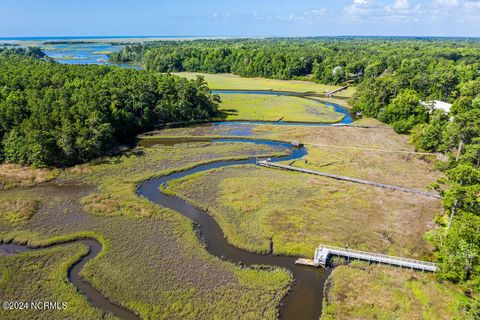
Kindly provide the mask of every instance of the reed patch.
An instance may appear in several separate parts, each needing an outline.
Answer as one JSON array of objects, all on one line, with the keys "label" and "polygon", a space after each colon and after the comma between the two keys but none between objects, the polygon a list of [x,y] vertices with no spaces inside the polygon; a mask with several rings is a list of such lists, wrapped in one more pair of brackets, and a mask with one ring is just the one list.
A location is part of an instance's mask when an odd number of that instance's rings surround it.
[{"label": "reed patch", "polygon": [[328,290],[324,303],[323,314],[321,320],[346,319],[435,319],[444,320],[465,318],[460,303],[466,299],[461,290],[450,283],[438,283],[433,274],[417,272],[388,266],[372,265],[361,262],[352,262],[350,266],[339,266],[332,273],[327,286]]},{"label": "reed patch", "polygon": [[14,164],[0,164],[0,189],[9,189],[17,187],[27,187],[35,185],[41,183],[53,180],[57,176],[58,172],[54,170],[44,169],[37,169],[29,167],[25,167],[20,165]]}]

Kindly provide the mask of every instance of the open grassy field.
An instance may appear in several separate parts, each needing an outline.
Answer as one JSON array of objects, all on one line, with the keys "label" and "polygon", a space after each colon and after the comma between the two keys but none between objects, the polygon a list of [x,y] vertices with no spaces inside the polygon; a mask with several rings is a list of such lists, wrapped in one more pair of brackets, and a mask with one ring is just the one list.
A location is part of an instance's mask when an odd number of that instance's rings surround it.
[{"label": "open grassy field", "polygon": [[450,283],[439,283],[432,274],[418,272],[385,266],[373,265],[358,262],[354,262],[349,266],[340,266],[333,271],[327,287],[329,288],[324,304],[324,310],[321,320],[346,319],[391,319],[408,320],[415,319],[438,320],[465,319],[460,304],[465,299],[463,293]]},{"label": "open grassy field", "polygon": [[[180,73],[175,73],[176,75],[190,79],[194,79],[198,75],[203,75],[211,89],[252,90],[264,90],[287,91],[304,93],[307,92],[312,92],[320,94],[340,88],[340,86],[335,86],[325,85],[307,81],[281,80],[261,78],[245,78],[230,74],[213,74],[195,73],[184,72]],[[339,97],[352,97],[356,90],[356,88],[352,87],[335,95]]]},{"label": "open grassy field", "polygon": [[357,126],[376,127],[382,127],[387,128],[389,127],[388,124],[383,123],[377,119],[373,118],[364,117],[355,121],[350,125],[353,126]]},{"label": "open grassy field", "polygon": [[[56,182],[25,189],[14,190],[19,198],[34,195],[43,200],[37,212],[31,216],[27,223],[14,225],[0,219],[0,239],[34,243],[51,238],[80,235],[89,235],[101,240],[104,246],[102,253],[85,267],[83,275],[90,283],[112,300],[137,312],[145,319],[201,319],[210,318],[275,319],[280,300],[286,292],[291,282],[290,274],[283,270],[260,271],[242,268],[209,255],[194,233],[191,222],[177,213],[164,209],[136,196],[135,185],[142,180],[197,163],[260,154],[276,154],[280,150],[250,144],[192,143],[168,147],[160,146],[147,149],[139,148],[119,157],[107,158],[63,172]],[[34,254],[46,256],[32,259],[36,272],[21,271],[10,277],[3,276],[1,285],[18,291],[0,291],[1,300],[35,297],[63,297],[72,303],[71,308],[80,308],[89,303],[78,293],[70,295],[72,288],[63,280],[66,274],[57,268],[60,264],[64,269],[66,261],[79,252],[77,248],[64,256],[53,255],[53,251],[40,251]],[[26,261],[27,255],[22,254],[1,262],[9,271]],[[53,319],[63,319],[69,316],[63,313],[36,313],[38,317]],[[83,319],[98,319],[98,311],[85,307]],[[24,288],[30,292],[21,296],[21,283],[32,283]],[[56,285],[55,281],[61,277],[63,285]],[[43,258],[49,261],[38,268]]]},{"label": "open grassy field", "polygon": [[433,199],[313,176],[250,166],[219,169],[195,175],[171,182],[166,190],[208,210],[220,224],[230,242],[238,247],[257,252],[268,252],[272,238],[275,253],[308,257],[312,257],[315,249],[320,244],[325,244],[384,253],[409,257],[422,258],[429,256],[431,249],[423,239],[423,235],[434,226],[434,214],[440,211],[440,200]]},{"label": "open grassy field", "polygon": [[344,118],[343,114],[335,112],[332,108],[318,101],[296,97],[284,96],[261,95],[241,94],[224,94],[219,96],[221,96],[222,101],[220,108],[226,115],[226,120],[246,120],[269,121],[276,121],[281,120],[287,122],[311,122],[334,123],[339,122]]}]

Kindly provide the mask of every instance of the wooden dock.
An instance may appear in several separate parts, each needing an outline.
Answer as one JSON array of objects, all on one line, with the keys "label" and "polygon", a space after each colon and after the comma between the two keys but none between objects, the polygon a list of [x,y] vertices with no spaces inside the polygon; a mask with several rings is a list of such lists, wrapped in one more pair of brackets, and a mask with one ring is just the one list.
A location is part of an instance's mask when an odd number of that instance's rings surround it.
[{"label": "wooden dock", "polygon": [[313,259],[306,259],[300,258],[295,261],[295,264],[300,265],[314,267],[318,267],[318,266]]},{"label": "wooden dock", "polygon": [[441,198],[439,194],[435,192],[429,192],[421,190],[390,185],[376,182],[360,179],[349,177],[341,176],[333,174],[328,173],[295,167],[265,160],[260,160],[262,161],[257,161],[257,165],[269,168],[274,168],[305,173],[315,175],[321,176],[338,180],[346,181],[361,184],[363,184],[379,188],[386,189],[408,193],[434,198],[440,199]]},{"label": "wooden dock", "polygon": [[334,256],[343,257],[349,259],[353,259],[371,262],[374,262],[391,265],[417,270],[433,272],[438,271],[438,266],[434,263],[386,255],[374,253],[355,250],[334,247],[330,246],[320,245],[316,250],[314,259],[314,263],[317,267],[321,266],[325,267],[330,256]]},{"label": "wooden dock", "polygon": [[347,86],[344,86],[335,90],[325,92],[326,95],[330,98],[331,98],[335,95],[333,94],[346,90],[349,86],[350,85],[345,85]]}]

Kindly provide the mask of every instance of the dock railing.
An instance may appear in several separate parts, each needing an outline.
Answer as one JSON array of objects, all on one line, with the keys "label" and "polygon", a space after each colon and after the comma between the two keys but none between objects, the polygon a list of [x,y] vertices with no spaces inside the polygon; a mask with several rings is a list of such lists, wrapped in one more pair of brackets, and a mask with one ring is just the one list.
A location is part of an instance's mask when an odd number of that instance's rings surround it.
[{"label": "dock railing", "polygon": [[383,189],[387,189],[392,190],[424,196],[429,197],[440,199],[441,198],[439,194],[435,192],[431,192],[415,189],[398,186],[390,185],[367,180],[350,177],[343,176],[307,169],[295,167],[293,166],[285,165],[267,160],[261,160],[257,161],[257,165],[269,168],[274,168],[305,173],[315,175],[321,176],[338,180],[346,181],[361,184],[367,185]]},{"label": "dock railing", "polygon": [[315,256],[315,263],[321,265],[325,265],[329,255],[333,255],[345,257],[349,259],[357,259],[366,261],[370,261],[393,265],[426,271],[436,272],[439,268],[435,263],[411,259],[375,253],[349,249],[323,245],[320,245],[317,249]]}]

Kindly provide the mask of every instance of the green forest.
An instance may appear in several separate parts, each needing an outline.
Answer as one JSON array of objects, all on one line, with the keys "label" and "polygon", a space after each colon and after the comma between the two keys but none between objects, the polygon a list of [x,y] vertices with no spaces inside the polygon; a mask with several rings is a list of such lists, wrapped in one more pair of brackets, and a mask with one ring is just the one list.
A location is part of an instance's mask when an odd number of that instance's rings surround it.
[{"label": "green forest", "polygon": [[[442,153],[448,160],[438,162],[438,166],[446,175],[434,187],[442,194],[445,213],[437,217],[438,228],[426,236],[436,247],[437,261],[442,265],[438,280],[449,280],[462,285],[467,295],[478,300],[467,307],[471,315],[480,317],[480,165],[480,44],[479,40],[459,39],[313,38],[308,39],[275,39],[171,41],[129,46],[109,57],[112,61],[140,63],[147,70],[143,71],[103,66],[62,65],[48,60],[40,49],[0,49],[0,160],[39,167],[68,166],[87,161],[109,153],[115,147],[139,133],[152,129],[162,123],[209,119],[218,115],[218,97],[210,93],[204,79],[188,80],[171,75],[165,72],[184,71],[215,73],[233,73],[241,76],[307,80],[327,84],[352,84],[359,89],[350,102],[354,111],[364,116],[373,117],[391,125],[398,133],[408,134],[417,150]],[[421,101],[442,100],[454,104],[450,113],[428,110]]]},{"label": "green forest", "polygon": [[[442,193],[445,213],[437,218],[438,229],[426,236],[436,247],[437,258],[441,265],[439,279],[448,280],[462,284],[467,295],[478,299],[468,307],[473,318],[480,317],[480,305],[478,298],[480,292],[480,41],[468,39],[416,39],[358,38],[312,38],[310,39],[206,40],[175,42],[159,42],[142,45],[129,46],[111,56],[112,61],[137,63],[152,71],[163,72],[185,71],[215,73],[233,73],[241,76],[308,80],[326,84],[350,84],[358,86],[357,94],[350,101],[354,111],[365,116],[374,117],[391,125],[399,133],[411,135],[411,140],[417,150],[443,153],[450,159],[438,163],[439,168],[445,172],[445,177],[434,186]],[[437,110],[429,110],[420,101],[441,100],[454,104],[450,114]]]},{"label": "green forest", "polygon": [[37,49],[19,49],[5,50],[0,55],[0,157],[3,161],[39,167],[68,166],[87,161],[106,154],[115,147],[139,133],[153,128],[165,122],[171,122],[207,119],[217,114],[218,97],[211,95],[203,79],[192,81],[170,75],[114,67],[98,66],[65,65],[43,60],[44,54]]}]

